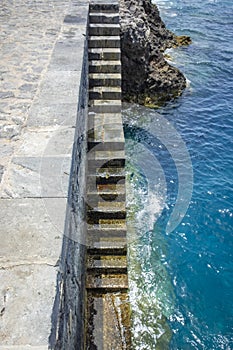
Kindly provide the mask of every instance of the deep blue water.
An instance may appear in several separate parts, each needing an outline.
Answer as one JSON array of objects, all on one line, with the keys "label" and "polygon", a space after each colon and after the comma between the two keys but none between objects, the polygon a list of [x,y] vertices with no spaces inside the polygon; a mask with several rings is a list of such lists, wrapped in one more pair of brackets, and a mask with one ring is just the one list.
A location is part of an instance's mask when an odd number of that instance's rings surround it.
[{"label": "deep blue water", "polygon": [[[179,99],[158,110],[152,110],[135,106],[127,106],[125,111],[128,165],[135,192],[139,197],[136,204],[129,199],[130,205],[141,224],[135,224],[140,231],[138,240],[132,248],[132,290],[131,294],[134,319],[135,349],[161,349],[182,350],[189,349],[228,350],[233,349],[233,4],[232,0],[176,0],[172,1],[158,0],[157,3],[166,26],[179,35],[186,34],[191,36],[193,42],[191,46],[170,51],[172,63],[181,69],[191,84]],[[176,163],[182,156],[177,148],[178,157],[174,160],[163,141],[151,135],[150,131],[161,121],[159,117],[165,117],[174,127],[185,143],[192,162],[193,180],[192,195],[187,213],[180,224],[171,232],[167,232],[166,226],[177,198],[180,178]],[[156,345],[159,335],[170,328],[169,345]],[[148,184],[152,180],[153,190],[148,191]],[[149,200],[142,205],[146,195],[149,195]],[[146,160],[144,171],[142,159]],[[159,331],[155,323],[160,324]]]}]

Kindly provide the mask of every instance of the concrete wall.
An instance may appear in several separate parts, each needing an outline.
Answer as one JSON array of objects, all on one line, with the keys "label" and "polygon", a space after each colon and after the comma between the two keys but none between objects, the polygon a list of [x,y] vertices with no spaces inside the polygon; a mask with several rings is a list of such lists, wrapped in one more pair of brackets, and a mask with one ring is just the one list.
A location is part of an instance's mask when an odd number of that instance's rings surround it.
[{"label": "concrete wall", "polygon": [[88,59],[87,42],[85,42],[83,57],[83,68],[80,83],[80,88],[77,118],[77,124],[74,141],[69,189],[63,245],[57,282],[57,293],[54,305],[53,318],[53,326],[50,338],[50,347],[53,349],[82,349],[84,345],[85,293],[86,245],[85,247],[86,228],[85,207],[86,199],[86,176],[87,134],[87,116],[88,94]]},{"label": "concrete wall", "polygon": [[[32,101],[21,132],[17,137],[17,145],[7,160],[7,165],[1,173],[0,204],[1,238],[0,253],[0,293],[1,298],[0,319],[0,349],[8,350],[13,349],[21,350],[32,349],[43,350],[49,347],[69,349],[79,348],[76,344],[82,340],[82,288],[83,273],[82,269],[85,250],[79,243],[79,238],[83,233],[82,219],[85,185],[85,166],[80,165],[82,160],[85,164],[84,152],[85,148],[86,108],[87,68],[86,35],[88,8],[88,1],[67,0],[62,9],[66,11],[60,27],[52,28],[53,23],[48,19],[46,32],[54,34],[57,38],[40,76],[40,82]],[[34,26],[25,26],[31,15],[22,22],[23,31],[27,31],[29,46],[34,42],[29,36],[38,33],[34,22]],[[53,9],[47,1],[43,15],[49,17]],[[20,67],[25,70],[28,64],[21,55]],[[40,4],[34,8],[36,1],[31,1],[32,5],[29,12],[40,8]],[[37,59],[43,59],[43,46],[42,51]],[[38,40],[37,45],[40,46],[43,41]],[[10,146],[14,135],[6,146]]]}]

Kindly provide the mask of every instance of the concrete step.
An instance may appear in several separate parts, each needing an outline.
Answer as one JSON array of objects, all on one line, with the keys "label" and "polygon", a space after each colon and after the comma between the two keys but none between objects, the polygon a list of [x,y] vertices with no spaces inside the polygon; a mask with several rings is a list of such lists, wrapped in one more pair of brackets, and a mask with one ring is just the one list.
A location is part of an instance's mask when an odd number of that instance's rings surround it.
[{"label": "concrete step", "polygon": [[126,224],[126,220],[124,219],[118,220],[120,219],[114,219],[110,220],[99,220],[99,222],[97,223],[92,223],[88,224],[87,222],[87,231],[92,230],[126,230],[127,228]]},{"label": "concrete step", "polygon": [[107,150],[101,150],[95,149],[92,151],[88,152],[88,161],[91,160],[103,160],[104,162],[102,166],[102,168],[112,167],[109,165],[105,166],[105,161],[116,159],[125,159],[125,154],[124,150],[117,151]]},{"label": "concrete step", "polygon": [[120,87],[121,89],[121,74],[117,73],[113,74],[103,73],[96,73],[92,74],[89,74],[89,88],[97,87],[101,86],[108,87]]},{"label": "concrete step", "polygon": [[94,182],[89,182],[87,189],[88,193],[91,194],[92,192],[93,196],[95,194],[100,196],[101,197],[112,197],[113,199],[117,197],[118,196],[123,196],[125,193],[125,183],[117,183],[111,184],[113,183],[100,184],[96,184],[96,182],[92,181]]},{"label": "concrete step", "polygon": [[88,164],[88,170],[91,172],[93,172],[95,169],[100,168],[104,166],[105,167],[109,166],[110,167],[114,167],[119,168],[125,166],[125,158],[121,158],[123,157],[119,158],[105,159],[89,159]]},{"label": "concrete step", "polygon": [[[122,125],[122,117],[121,113],[99,113],[89,112],[88,115],[88,128],[89,130],[95,128],[107,126],[111,126],[118,125],[118,126]],[[121,128],[123,131],[123,126]],[[122,140],[124,143],[124,138]]]},{"label": "concrete step", "polygon": [[117,255],[119,256],[111,255],[106,255],[102,256],[98,255],[89,255],[87,259],[87,270],[95,272],[107,274],[116,273],[124,274],[127,273],[127,257],[123,255]]},{"label": "concrete step", "polygon": [[113,176],[120,177],[125,176],[125,168],[115,168],[106,167],[108,168],[103,167],[98,169],[94,172],[93,173],[89,173],[88,175],[93,176],[104,178],[115,177]]},{"label": "concrete step", "polygon": [[89,12],[92,13],[119,13],[119,6],[118,1],[111,0],[111,4],[101,3],[90,3],[89,8]]},{"label": "concrete step", "polygon": [[118,87],[99,86],[98,87],[94,87],[90,89],[89,90],[89,99],[94,100],[103,100],[101,99],[108,100],[114,100],[121,99],[121,87],[117,86]]},{"label": "concrete step", "polygon": [[97,148],[97,146],[99,150],[108,150],[108,149],[116,151],[117,150],[123,150],[125,149],[125,145],[123,141],[123,140],[113,142],[109,141],[103,142],[105,141],[101,142],[97,141],[93,141],[93,136],[91,139],[91,136],[88,140],[88,150],[93,150],[93,148]]},{"label": "concrete step", "polygon": [[124,193],[120,194],[122,193],[117,194],[109,193],[102,194],[97,191],[88,191],[87,196],[87,202],[88,206],[92,207],[96,207],[101,201],[104,202],[115,202],[113,201],[120,202],[125,202],[126,198],[126,194]]},{"label": "concrete step", "polygon": [[88,51],[88,56],[89,60],[109,60],[107,61],[114,60],[120,60],[121,56],[121,52],[120,48],[89,48]]},{"label": "concrete step", "polygon": [[96,184],[96,182],[92,181],[94,182],[89,183],[87,187],[87,194],[90,195],[97,196],[104,199],[103,200],[106,198],[110,200],[116,200],[119,195],[119,197],[124,197],[125,195],[125,183],[117,183],[111,184],[113,183],[101,184]]},{"label": "concrete step", "polygon": [[117,36],[89,36],[88,41],[88,47],[91,48],[119,48],[121,47],[120,42],[120,38]]},{"label": "concrete step", "polygon": [[91,236],[91,237],[95,237],[96,241],[97,241],[103,238],[113,237],[126,238],[127,233],[126,229],[121,228],[103,228],[99,226],[93,226],[87,230],[87,238]]},{"label": "concrete step", "polygon": [[100,274],[102,273],[96,274],[90,274],[90,272],[87,276],[86,284],[86,288],[89,290],[97,290],[102,292],[102,293],[106,292],[107,293],[111,292],[126,291],[128,290],[128,279],[127,274]]},{"label": "concrete step", "polygon": [[[105,124],[107,125],[102,125],[88,130],[88,141],[93,143],[92,147],[91,145],[88,151],[92,151],[95,142],[97,146],[97,144],[108,143],[116,144],[116,147],[113,147],[110,149],[115,150],[123,150],[122,144],[121,146],[120,143],[124,141],[123,140],[123,136],[124,136],[122,125],[119,125],[119,129],[116,128],[116,125],[110,124]],[[98,149],[106,149],[106,147],[101,147]],[[118,147],[116,143],[119,143]]]},{"label": "concrete step", "polygon": [[89,13],[89,23],[97,23],[114,24],[118,24],[119,22],[119,14],[114,12],[105,13],[101,12],[95,12],[93,13]]},{"label": "concrete step", "polygon": [[[89,149],[89,153],[91,153],[94,151],[107,149],[101,145],[102,143],[109,142],[114,146],[114,143],[120,142],[118,143],[124,142],[124,132],[122,123],[115,123],[117,124],[110,123],[106,123],[102,125],[92,127],[88,122],[89,126],[89,128],[87,137],[89,142],[94,142],[99,143],[99,146],[96,145],[95,149],[91,148]],[[116,147],[109,148],[109,150],[115,151],[119,150],[123,151],[123,147],[117,147],[117,144]]]},{"label": "concrete step", "polygon": [[121,62],[119,61],[113,61],[99,60],[89,61],[89,73],[121,73]]},{"label": "concrete step", "polygon": [[94,241],[89,245],[87,245],[87,250],[89,255],[116,255],[122,255],[126,256],[127,254],[127,242],[126,238],[121,238],[121,240],[108,239],[108,241]]},{"label": "concrete step", "polygon": [[94,24],[90,24],[89,27],[89,36],[117,36],[118,41],[119,40],[120,30],[120,25],[118,24],[108,24],[104,23],[98,24],[100,23],[96,23]]},{"label": "concrete step", "polygon": [[114,114],[121,113],[122,105],[121,100],[92,100],[90,101],[89,102],[89,111],[90,113],[103,114],[109,113],[111,114],[116,113]]},{"label": "concrete step", "polygon": [[125,202],[107,201],[101,201],[100,203],[99,201],[96,207],[92,207],[88,202],[87,205],[87,211],[86,215],[88,224],[89,223],[99,223],[99,220],[103,219],[107,220],[118,219],[125,219],[126,217],[126,213]]},{"label": "concrete step", "polygon": [[89,173],[93,173],[97,168],[105,168],[109,167],[112,168],[114,167],[121,168],[125,166],[125,152],[121,150],[122,151],[92,151],[88,152],[88,169]]},{"label": "concrete step", "polygon": [[[92,173],[89,172],[87,179],[87,188],[89,188],[89,184],[92,185],[94,184],[95,186],[99,185],[112,184],[116,184],[120,182],[122,184],[126,183],[125,182],[125,172],[122,171],[122,173],[117,171],[115,173],[106,171],[106,172],[102,174],[98,173],[96,175],[96,171],[95,171]],[[118,168],[111,168],[114,169],[120,169]]]},{"label": "concrete step", "polygon": [[87,239],[87,248],[90,255],[90,251],[96,250],[100,250],[98,254],[103,255],[107,255],[106,250],[111,255],[115,254],[120,248],[121,253],[117,254],[119,255],[125,255],[127,243],[127,238],[125,237],[102,237],[99,239],[94,238],[96,237],[88,236]]},{"label": "concrete step", "polygon": [[131,322],[130,318],[131,312],[127,291],[118,293],[101,293],[101,291],[89,290],[87,293],[87,315],[86,313],[87,324],[92,326],[90,331],[87,335],[86,345],[85,349],[112,350],[132,349],[131,336]]}]

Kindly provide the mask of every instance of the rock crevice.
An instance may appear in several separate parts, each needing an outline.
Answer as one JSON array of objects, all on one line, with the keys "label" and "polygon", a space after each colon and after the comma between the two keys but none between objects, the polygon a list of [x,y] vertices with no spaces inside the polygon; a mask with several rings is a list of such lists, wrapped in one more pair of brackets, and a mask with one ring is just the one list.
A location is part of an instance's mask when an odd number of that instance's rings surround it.
[{"label": "rock crevice", "polygon": [[123,100],[151,106],[160,105],[169,100],[180,95],[186,86],[186,80],[184,75],[177,68],[170,65],[164,58],[164,51],[168,48],[191,44],[191,39],[186,36],[178,37],[173,33],[167,29],[160,16],[159,11],[156,5],[152,4],[151,0],[120,0],[121,47],[122,57],[122,84]]}]

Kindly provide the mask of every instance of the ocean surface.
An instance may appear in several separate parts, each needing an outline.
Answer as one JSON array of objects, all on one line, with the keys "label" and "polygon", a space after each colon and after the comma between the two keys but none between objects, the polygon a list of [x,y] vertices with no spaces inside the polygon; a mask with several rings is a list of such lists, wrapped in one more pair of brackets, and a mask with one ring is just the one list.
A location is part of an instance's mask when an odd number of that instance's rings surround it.
[{"label": "ocean surface", "polygon": [[220,349],[229,350],[233,349],[233,0],[176,0],[172,1],[156,0],[166,26],[178,35],[190,35],[193,42],[190,46],[167,51],[171,64],[180,68],[189,82],[189,86],[180,98],[157,110],[131,105],[124,105],[128,184],[128,197],[130,237],[130,275],[134,350],[162,349],[179,350],[199,349],[214,350]]}]

